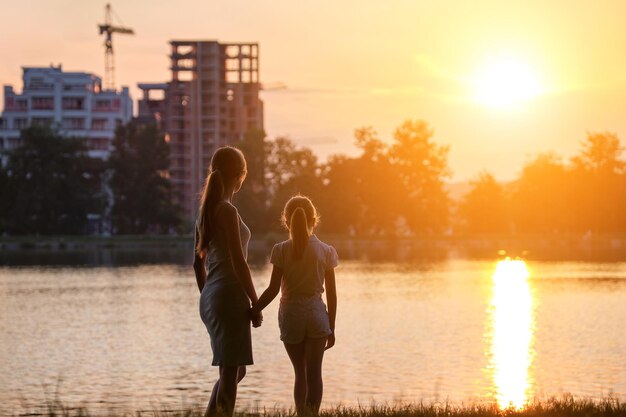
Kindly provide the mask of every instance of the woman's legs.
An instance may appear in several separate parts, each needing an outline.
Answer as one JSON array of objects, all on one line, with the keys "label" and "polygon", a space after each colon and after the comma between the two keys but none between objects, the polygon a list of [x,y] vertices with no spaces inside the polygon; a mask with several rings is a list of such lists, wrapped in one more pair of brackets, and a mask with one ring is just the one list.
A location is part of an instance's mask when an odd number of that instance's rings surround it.
[{"label": "woman's legs", "polygon": [[323,393],[322,368],[322,362],[325,349],[326,338],[307,338],[305,341],[305,356],[306,378],[307,389],[306,392],[306,405],[307,409],[317,415],[320,407]]},{"label": "woman's legs", "polygon": [[208,405],[205,413],[205,417],[213,416],[217,414],[217,396],[219,389],[220,380],[218,379],[214,385]]},{"label": "woman's legs", "polygon": [[237,390],[237,385],[246,375],[246,366],[220,366],[220,376],[213,388],[212,393],[205,416],[215,416],[218,412],[222,412],[228,416],[233,416]]},{"label": "woman's legs", "polygon": [[306,395],[307,386],[306,381],[305,356],[305,341],[297,344],[293,344],[283,343],[293,366],[295,375],[294,390],[294,399],[297,413],[301,416],[305,413]]},{"label": "woman's legs", "polygon": [[309,412],[318,413],[320,406],[323,392],[322,371],[322,363],[326,338],[307,338],[299,344],[292,344],[284,343],[286,349],[293,366],[295,375],[294,392],[294,398],[297,413],[301,416]]}]

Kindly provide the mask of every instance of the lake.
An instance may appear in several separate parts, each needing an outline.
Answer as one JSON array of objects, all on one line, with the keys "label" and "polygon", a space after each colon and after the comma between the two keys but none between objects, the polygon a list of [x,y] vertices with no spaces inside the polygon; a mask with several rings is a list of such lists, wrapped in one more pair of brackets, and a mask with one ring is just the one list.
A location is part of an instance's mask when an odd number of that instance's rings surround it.
[{"label": "lake", "polygon": [[[443,401],[462,403],[481,401],[520,406],[530,399],[567,393],[599,399],[611,395],[626,401],[626,263],[449,259],[445,257],[415,262],[345,260],[337,270],[338,301],[337,345],[326,353],[324,365],[325,394],[322,406]],[[48,266],[18,264],[0,267],[0,415],[27,412],[56,397],[68,405],[82,405],[95,412],[120,412],[205,406],[218,372],[211,364],[210,341],[198,313],[198,294],[189,256],[167,252],[149,255],[77,255],[68,262],[54,262],[60,258],[50,255]],[[240,385],[237,407],[239,411],[292,406],[292,368],[277,333],[278,299],[266,309],[264,326],[253,330],[255,364]],[[262,264],[252,269],[257,290],[263,290],[269,281],[270,269]]]}]

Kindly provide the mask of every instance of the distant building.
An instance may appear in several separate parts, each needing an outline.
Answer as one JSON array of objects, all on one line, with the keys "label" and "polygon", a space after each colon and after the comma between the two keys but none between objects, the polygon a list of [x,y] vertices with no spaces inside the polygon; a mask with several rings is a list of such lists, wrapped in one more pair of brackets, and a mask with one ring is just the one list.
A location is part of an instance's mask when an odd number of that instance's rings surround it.
[{"label": "distant building", "polygon": [[19,146],[20,130],[32,125],[48,125],[59,130],[62,135],[87,138],[87,143],[91,157],[107,159],[110,153],[117,123],[127,123],[132,117],[132,102],[128,87],[124,87],[121,91],[103,90],[101,78],[93,74],[82,72],[63,72],[61,65],[57,67],[23,67],[23,88],[21,94],[17,94],[12,86],[4,85],[4,106],[0,121],[0,150],[9,150]]},{"label": "distant building", "polygon": [[263,129],[263,104],[259,97],[260,86],[259,77],[259,48],[257,43],[220,43],[216,41],[193,41],[171,41],[171,63],[172,79],[166,83],[141,83],[137,85],[143,92],[143,96],[138,102],[139,120],[152,118],[162,130],[170,144],[170,176],[175,202],[181,206],[190,219],[194,218],[198,202],[198,195],[201,191],[211,157],[216,148],[237,143],[251,129]]}]

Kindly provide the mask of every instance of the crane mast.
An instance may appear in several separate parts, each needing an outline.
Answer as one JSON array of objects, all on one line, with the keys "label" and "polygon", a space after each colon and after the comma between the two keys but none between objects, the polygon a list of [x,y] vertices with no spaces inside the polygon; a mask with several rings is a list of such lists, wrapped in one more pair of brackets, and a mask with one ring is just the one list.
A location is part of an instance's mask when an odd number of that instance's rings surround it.
[{"label": "crane mast", "polygon": [[112,20],[112,10],[110,4],[106,4],[105,11],[105,23],[98,25],[100,34],[105,34],[105,40],[104,44],[105,48],[105,70],[104,85],[105,89],[115,90],[115,65],[113,43],[113,33],[133,35],[134,33],[133,29],[121,26],[114,26]]}]

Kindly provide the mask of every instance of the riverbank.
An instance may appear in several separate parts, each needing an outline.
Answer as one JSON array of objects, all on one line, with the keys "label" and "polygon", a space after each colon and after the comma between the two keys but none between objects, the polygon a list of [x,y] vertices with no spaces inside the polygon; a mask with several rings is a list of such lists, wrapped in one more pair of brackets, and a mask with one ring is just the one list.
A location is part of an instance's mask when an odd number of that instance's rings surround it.
[{"label": "riverbank", "polygon": [[[383,405],[352,407],[339,407],[320,411],[320,417],[504,417],[621,417],[626,416],[626,402],[621,402],[616,399],[610,398],[598,400],[576,398],[569,396],[534,401],[521,409],[510,408],[502,409],[495,404],[487,404],[481,403],[465,405],[455,405],[444,403],[397,405]],[[79,406],[69,406],[59,402],[52,402],[38,408],[24,412],[15,413],[14,415],[23,415],[47,417],[93,417],[105,415],[108,417],[125,416],[186,417],[202,417],[205,411],[200,407],[186,408],[178,410],[156,408],[152,410],[138,410],[134,412],[113,412],[109,411],[98,413]],[[292,410],[273,409],[256,411],[235,413],[239,417],[282,417],[295,416]]]},{"label": "riverbank", "polygon": [[[396,238],[360,237],[320,234],[321,238],[335,246],[343,259],[354,259],[408,261],[413,259],[472,258],[494,258],[500,256],[517,257],[534,260],[593,260],[626,261],[626,237],[614,235],[581,236],[561,235],[476,236],[450,236],[419,238],[415,237]],[[142,251],[149,250],[169,251],[168,250],[193,252],[193,236],[189,235],[166,236],[160,235],[148,235],[134,236],[0,236],[0,251],[5,253],[46,252]],[[253,237],[248,249],[254,257],[261,258],[268,256],[273,244],[286,238],[286,234],[276,233]]]}]

